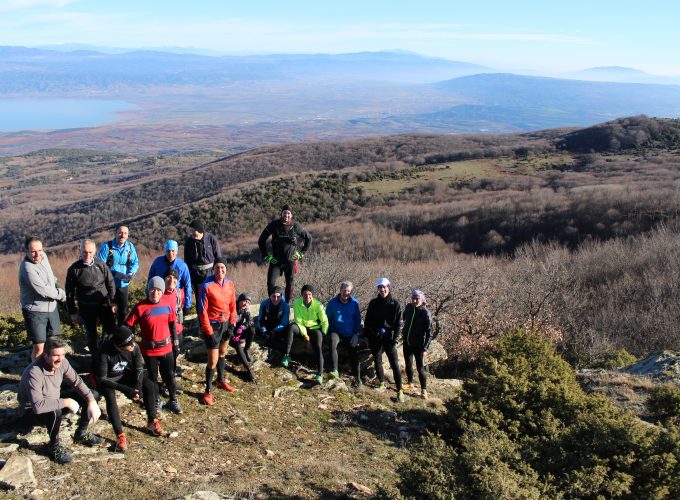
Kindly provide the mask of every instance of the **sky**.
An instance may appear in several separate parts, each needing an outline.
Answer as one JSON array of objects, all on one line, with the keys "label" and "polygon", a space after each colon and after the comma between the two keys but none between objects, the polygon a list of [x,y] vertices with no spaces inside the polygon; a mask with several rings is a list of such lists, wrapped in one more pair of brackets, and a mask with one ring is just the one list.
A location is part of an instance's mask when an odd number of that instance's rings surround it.
[{"label": "sky", "polygon": [[680,30],[677,26],[680,15],[680,2],[676,0],[552,0],[530,1],[380,0],[304,1],[210,0],[0,0],[0,45],[33,46],[77,43],[108,47],[145,48],[184,46],[213,50],[225,54],[318,53],[341,53],[400,49],[435,57],[481,64],[499,69],[552,72],[572,71],[599,66],[626,66],[658,75],[680,75]]}]

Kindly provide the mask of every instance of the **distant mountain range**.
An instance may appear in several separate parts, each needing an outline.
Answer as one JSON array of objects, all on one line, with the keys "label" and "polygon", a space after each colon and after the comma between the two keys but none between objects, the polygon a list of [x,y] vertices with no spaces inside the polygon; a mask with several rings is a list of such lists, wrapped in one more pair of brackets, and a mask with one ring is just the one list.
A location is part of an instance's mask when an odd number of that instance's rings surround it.
[{"label": "distant mountain range", "polygon": [[[0,47],[0,98],[45,98],[54,97],[116,99],[137,104],[135,111],[126,113],[120,121],[97,129],[96,137],[126,141],[125,136],[133,126],[136,146],[148,150],[161,147],[157,144],[158,130],[189,137],[180,130],[187,129],[199,136],[193,148],[220,147],[232,150],[264,144],[350,138],[401,133],[498,133],[534,130],[555,127],[586,126],[624,116],[643,114],[658,117],[680,117],[680,85],[629,82],[658,78],[631,68],[613,67],[591,68],[559,78],[510,74],[475,64],[428,57],[404,51],[367,52],[344,54],[289,54],[250,56],[217,56],[166,51],[100,52],[79,46],[77,51],[61,51],[21,47]],[[34,147],[78,147],[78,138],[91,133],[87,130],[65,133],[0,134],[0,155]]]}]

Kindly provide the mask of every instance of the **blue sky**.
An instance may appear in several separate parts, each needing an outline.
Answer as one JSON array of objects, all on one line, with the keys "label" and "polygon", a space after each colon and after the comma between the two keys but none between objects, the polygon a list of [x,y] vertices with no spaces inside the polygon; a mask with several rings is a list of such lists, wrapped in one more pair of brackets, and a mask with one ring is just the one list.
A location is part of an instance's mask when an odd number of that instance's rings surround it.
[{"label": "blue sky", "polygon": [[397,49],[409,50],[425,55],[477,63],[508,70],[570,71],[596,66],[626,66],[661,75],[680,75],[680,30],[677,26],[680,15],[680,3],[676,0],[649,1],[611,0],[530,1],[376,0],[310,1],[178,0],[0,0],[0,45],[32,46],[65,43],[78,43],[129,48],[148,47],[189,46],[235,54],[296,53],[335,53]]}]

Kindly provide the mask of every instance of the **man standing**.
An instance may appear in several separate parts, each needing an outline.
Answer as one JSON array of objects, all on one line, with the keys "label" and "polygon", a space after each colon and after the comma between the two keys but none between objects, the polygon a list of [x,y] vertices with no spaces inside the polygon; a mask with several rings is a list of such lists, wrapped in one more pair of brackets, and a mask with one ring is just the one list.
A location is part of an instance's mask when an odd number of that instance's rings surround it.
[{"label": "man standing", "polygon": [[19,267],[20,302],[28,336],[33,344],[32,361],[42,354],[45,341],[48,337],[60,335],[61,331],[57,302],[64,302],[66,298],[65,290],[56,287],[56,278],[52,270],[47,256],[44,252],[42,243],[37,237],[28,237],[25,242],[26,255]]},{"label": "man standing", "polygon": [[121,226],[117,228],[114,239],[103,243],[100,247],[97,257],[106,263],[112,273],[116,290],[115,297],[115,303],[117,308],[116,317],[118,326],[124,324],[126,316],[128,304],[128,294],[130,281],[136,274],[139,268],[139,263],[137,254],[134,245],[128,241],[129,234],[129,230],[127,226]]},{"label": "man standing", "polygon": [[92,368],[93,370],[98,348],[97,343],[97,320],[101,321],[103,333],[110,333],[115,326],[115,287],[113,277],[109,269],[104,262],[96,258],[96,246],[94,240],[86,239],[81,243],[81,258],[68,268],[66,280],[66,302],[68,311],[74,323],[82,322],[86,331],[88,346],[92,359]]},{"label": "man standing", "polygon": [[233,393],[236,389],[226,382],[224,378],[225,357],[228,345],[229,331],[233,331],[237,318],[235,288],[233,282],[226,278],[226,261],[219,256],[215,261],[212,275],[201,286],[197,308],[201,331],[203,335],[208,354],[208,359],[205,372],[206,386],[204,394],[201,400],[205,405],[214,405],[214,398],[212,394],[212,387],[214,372],[217,367],[217,387]]},{"label": "man standing", "polygon": [[[103,440],[87,430],[88,425],[93,425],[99,419],[101,412],[91,392],[65,358],[66,343],[60,336],[47,338],[42,355],[34,360],[22,373],[18,394],[20,406],[26,410],[31,424],[40,424],[46,427],[49,435],[48,452],[50,457],[59,464],[72,462],[73,457],[69,450],[60,444],[59,434],[62,416],[67,409],[72,413],[77,413],[81,405],[87,405],[87,411],[81,413],[73,440],[92,447],[101,444]],[[61,387],[64,380],[75,392],[75,398],[63,397]]]},{"label": "man standing", "polygon": [[326,307],[326,311],[329,322],[329,330],[331,341],[331,350],[333,369],[330,377],[339,378],[338,365],[338,345],[342,343],[348,348],[351,354],[351,362],[357,385],[361,384],[360,372],[357,348],[359,341],[359,335],[361,331],[361,315],[358,300],[352,296],[353,284],[349,281],[343,281],[340,286],[339,294],[330,300]]},{"label": "man standing", "polygon": [[216,257],[222,257],[219,242],[213,234],[206,232],[202,221],[198,220],[194,220],[190,226],[191,235],[186,238],[184,248],[184,260],[189,268],[192,286],[197,301],[200,288],[205,279],[211,273]]},{"label": "man standing", "polygon": [[192,302],[192,288],[189,269],[185,262],[181,258],[177,257],[178,249],[178,243],[173,240],[167,240],[164,247],[165,255],[157,257],[153,262],[148,273],[148,281],[156,276],[164,279],[169,268],[175,269],[178,274],[178,287],[184,291],[184,316],[188,315]]},{"label": "man standing", "polygon": [[[309,249],[312,239],[311,235],[307,232],[301,224],[293,221],[293,214],[289,205],[283,205],[280,218],[269,223],[258,238],[258,246],[264,261],[269,264],[267,279],[267,291],[270,295],[280,275],[285,275],[285,296],[286,302],[290,303],[293,289],[294,273],[297,268],[297,263]],[[272,249],[271,254],[267,250],[267,238],[272,237],[271,245]]]}]

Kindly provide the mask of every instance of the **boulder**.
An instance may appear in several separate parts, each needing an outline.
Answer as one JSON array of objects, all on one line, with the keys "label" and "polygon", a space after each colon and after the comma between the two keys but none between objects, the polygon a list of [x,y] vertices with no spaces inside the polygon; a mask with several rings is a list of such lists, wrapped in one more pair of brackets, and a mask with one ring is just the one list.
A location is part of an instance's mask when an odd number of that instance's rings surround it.
[{"label": "boulder", "polygon": [[33,466],[31,461],[28,457],[17,455],[11,455],[8,459],[0,471],[0,487],[7,489],[13,490],[23,486],[36,486],[37,482],[33,470]]}]

